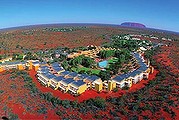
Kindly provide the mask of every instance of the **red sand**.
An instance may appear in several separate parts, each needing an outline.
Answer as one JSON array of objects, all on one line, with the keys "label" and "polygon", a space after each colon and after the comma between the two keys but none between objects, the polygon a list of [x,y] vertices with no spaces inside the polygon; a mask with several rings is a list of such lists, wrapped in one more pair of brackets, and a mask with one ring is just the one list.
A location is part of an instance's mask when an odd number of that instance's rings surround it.
[{"label": "red sand", "polygon": [[[47,114],[40,114],[36,111],[39,106],[43,104],[45,108],[51,109],[52,107],[50,106],[53,106],[46,101],[42,99],[40,99],[40,96],[33,97],[29,95],[29,90],[25,88],[24,87],[24,82],[22,78],[18,77],[11,79],[11,77],[12,75],[5,73],[7,72],[2,72],[0,78],[1,80],[0,84],[1,88],[0,90],[1,90],[5,91],[1,94],[0,101],[0,116],[8,116],[9,114],[10,113],[17,114],[20,119],[44,119],[45,116],[48,116],[45,118],[50,120],[53,119],[58,119],[59,117],[55,114],[55,110],[51,111],[49,110],[48,109]],[[27,107],[32,107],[28,112],[26,109]],[[15,88],[11,88],[11,85],[15,85],[17,87]],[[24,100],[25,104],[20,103]],[[6,108],[6,110],[2,109],[5,108]]]}]

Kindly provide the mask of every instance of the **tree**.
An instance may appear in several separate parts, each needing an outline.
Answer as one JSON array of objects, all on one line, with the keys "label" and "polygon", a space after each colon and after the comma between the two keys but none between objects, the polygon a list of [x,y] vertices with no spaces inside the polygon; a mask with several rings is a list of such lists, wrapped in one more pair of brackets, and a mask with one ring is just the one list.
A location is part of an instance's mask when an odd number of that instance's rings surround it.
[{"label": "tree", "polygon": [[103,81],[105,80],[109,80],[110,78],[111,77],[109,72],[107,71],[100,71],[99,76]]},{"label": "tree", "polygon": [[91,67],[91,65],[95,62],[89,57],[84,57],[82,60],[82,65],[85,67]]}]

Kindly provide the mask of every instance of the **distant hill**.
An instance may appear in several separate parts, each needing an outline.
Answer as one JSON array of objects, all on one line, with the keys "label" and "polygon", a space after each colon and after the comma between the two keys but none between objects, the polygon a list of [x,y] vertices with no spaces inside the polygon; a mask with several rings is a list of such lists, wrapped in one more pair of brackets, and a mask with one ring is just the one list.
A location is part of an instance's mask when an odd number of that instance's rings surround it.
[{"label": "distant hill", "polygon": [[120,25],[122,26],[130,27],[141,28],[146,28],[146,26],[142,24],[138,23],[129,22],[125,22]]}]

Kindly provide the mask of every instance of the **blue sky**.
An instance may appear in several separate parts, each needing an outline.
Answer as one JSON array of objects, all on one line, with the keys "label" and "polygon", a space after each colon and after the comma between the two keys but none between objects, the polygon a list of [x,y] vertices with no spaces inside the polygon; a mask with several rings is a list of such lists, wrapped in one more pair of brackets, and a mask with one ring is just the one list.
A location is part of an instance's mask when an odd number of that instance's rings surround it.
[{"label": "blue sky", "polygon": [[179,0],[0,0],[0,28],[5,28],[19,26],[38,24],[62,23],[99,23],[116,24],[120,24],[123,22],[136,22],[145,24],[147,27],[167,30],[179,32]]}]

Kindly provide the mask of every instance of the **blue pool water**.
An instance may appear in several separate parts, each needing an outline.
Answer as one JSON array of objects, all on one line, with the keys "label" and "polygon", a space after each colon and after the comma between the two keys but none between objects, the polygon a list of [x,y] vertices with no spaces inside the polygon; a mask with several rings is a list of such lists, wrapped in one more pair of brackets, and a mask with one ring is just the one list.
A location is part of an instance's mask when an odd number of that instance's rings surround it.
[{"label": "blue pool water", "polygon": [[98,66],[101,68],[106,68],[108,64],[108,61],[106,60],[103,61],[98,63]]}]

